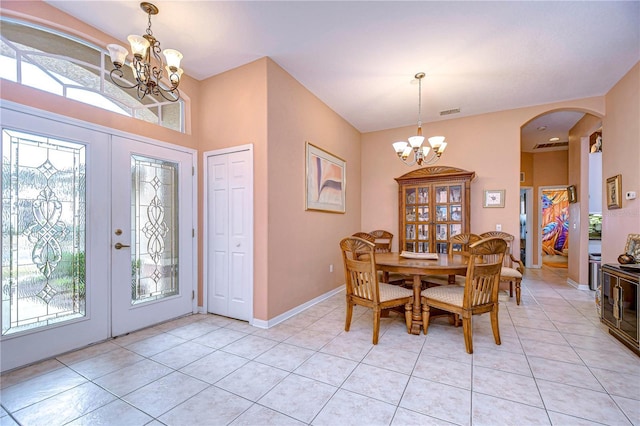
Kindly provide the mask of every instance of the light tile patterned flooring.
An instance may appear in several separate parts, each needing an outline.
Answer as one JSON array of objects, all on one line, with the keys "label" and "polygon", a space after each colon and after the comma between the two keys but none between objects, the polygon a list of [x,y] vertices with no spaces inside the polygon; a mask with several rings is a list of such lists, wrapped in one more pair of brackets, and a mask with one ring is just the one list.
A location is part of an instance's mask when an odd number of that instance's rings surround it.
[{"label": "light tile patterned flooring", "polygon": [[372,324],[369,310],[356,308],[350,333],[344,333],[344,297],[341,293],[268,330],[253,328],[246,323],[212,315],[194,315],[102,343],[1,376],[0,425],[229,425],[470,425],[589,425],[593,424],[640,425],[640,359],[609,335],[596,316],[592,292],[576,290],[566,284],[565,270],[528,269],[525,276],[521,307],[512,299],[500,305],[501,346],[494,345],[488,315],[474,317],[474,355],[465,353],[461,328],[454,328],[443,318],[431,324],[428,336],[407,335],[401,316],[383,319],[379,345],[371,345]]}]

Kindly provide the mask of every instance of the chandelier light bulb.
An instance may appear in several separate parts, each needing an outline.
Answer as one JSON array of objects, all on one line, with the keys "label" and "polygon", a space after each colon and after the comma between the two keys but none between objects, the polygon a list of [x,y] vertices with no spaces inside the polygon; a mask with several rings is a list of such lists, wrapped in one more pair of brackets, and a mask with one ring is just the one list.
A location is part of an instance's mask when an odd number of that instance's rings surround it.
[{"label": "chandelier light bulb", "polygon": [[183,57],[182,53],[176,50],[172,49],[166,49],[162,52],[166,60],[166,65],[169,69],[176,70],[180,69],[180,63]]},{"label": "chandelier light bulb", "polygon": [[134,35],[129,35],[127,38],[131,46],[132,53],[134,57],[141,58],[145,58],[150,44],[148,40],[142,36]]},{"label": "chandelier light bulb", "polygon": [[112,63],[117,67],[121,67],[125,62],[126,58],[128,54],[128,50],[121,46],[116,44],[108,44],[107,48],[109,52]]}]

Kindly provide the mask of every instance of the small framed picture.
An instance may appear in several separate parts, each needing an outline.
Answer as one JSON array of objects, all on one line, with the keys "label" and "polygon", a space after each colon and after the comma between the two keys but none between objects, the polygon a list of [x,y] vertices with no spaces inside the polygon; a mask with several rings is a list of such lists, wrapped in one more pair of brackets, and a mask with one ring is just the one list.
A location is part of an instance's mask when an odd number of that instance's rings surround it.
[{"label": "small framed picture", "polygon": [[620,174],[606,179],[606,187],[607,205],[608,209],[618,209],[622,207],[621,181],[621,175]]},{"label": "small framed picture", "polygon": [[483,207],[488,208],[504,208],[505,204],[505,190],[484,190],[484,202]]},{"label": "small framed picture", "polygon": [[575,203],[577,202],[577,198],[576,187],[575,185],[569,185],[571,186],[567,187],[568,199],[569,203]]}]

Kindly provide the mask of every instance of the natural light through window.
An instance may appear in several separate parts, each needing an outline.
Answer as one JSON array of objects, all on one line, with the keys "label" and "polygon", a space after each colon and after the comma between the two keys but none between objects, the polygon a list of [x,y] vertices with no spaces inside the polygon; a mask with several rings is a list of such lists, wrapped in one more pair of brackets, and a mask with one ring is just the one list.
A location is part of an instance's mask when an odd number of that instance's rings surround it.
[{"label": "natural light through window", "polygon": [[[108,69],[111,65],[109,55],[102,49],[63,34],[13,20],[2,18],[0,28],[0,78],[48,92],[123,115],[133,117],[179,131],[184,132],[184,109],[182,99],[177,102],[159,101],[150,96],[141,101],[132,93],[113,84],[108,78]],[[124,78],[130,81],[134,76],[125,74]]]}]

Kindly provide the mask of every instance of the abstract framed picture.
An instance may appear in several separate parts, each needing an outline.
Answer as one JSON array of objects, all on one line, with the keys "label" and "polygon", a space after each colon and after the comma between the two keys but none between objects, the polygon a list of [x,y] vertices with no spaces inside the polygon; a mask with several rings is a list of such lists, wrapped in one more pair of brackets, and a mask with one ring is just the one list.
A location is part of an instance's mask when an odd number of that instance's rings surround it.
[{"label": "abstract framed picture", "polygon": [[618,209],[622,207],[621,179],[621,175],[619,174],[612,177],[607,178],[606,183],[606,195],[607,205],[608,209]]},{"label": "abstract framed picture", "polygon": [[488,208],[504,208],[505,204],[505,190],[484,190],[484,202],[483,207]]},{"label": "abstract framed picture", "polygon": [[576,187],[575,185],[571,185],[567,187],[568,199],[569,203],[576,203],[577,201],[577,196]]},{"label": "abstract framed picture", "polygon": [[345,213],[346,209],[346,161],[316,146],[309,142],[306,142],[306,180],[305,209],[336,213]]}]

